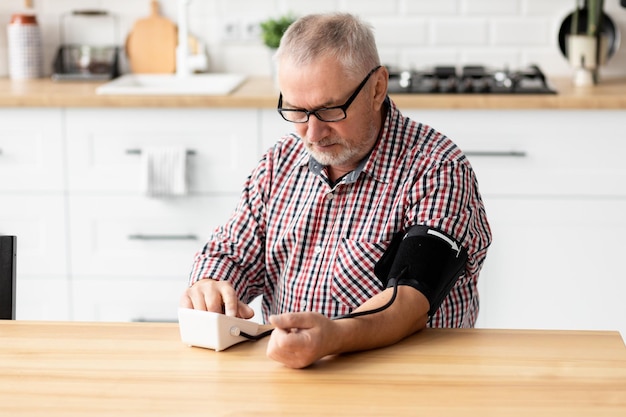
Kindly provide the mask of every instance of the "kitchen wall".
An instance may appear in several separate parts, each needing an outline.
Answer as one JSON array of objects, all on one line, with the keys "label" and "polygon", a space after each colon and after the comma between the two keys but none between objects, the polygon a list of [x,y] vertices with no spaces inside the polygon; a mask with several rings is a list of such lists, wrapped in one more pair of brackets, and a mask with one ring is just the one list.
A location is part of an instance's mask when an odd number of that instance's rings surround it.
[{"label": "kitchen wall", "polygon": [[[312,0],[192,0],[189,7],[191,32],[204,43],[210,60],[210,70],[236,72],[252,75],[270,75],[270,62],[269,53],[253,30],[260,20],[289,12],[298,15],[314,12],[337,11],[348,11],[359,15],[374,26],[382,59],[385,64],[408,68],[440,64],[454,64],[477,63],[514,68],[536,62],[550,75],[569,75],[572,71],[558,49],[557,35],[562,21],[573,9],[577,0]],[[46,69],[50,72],[53,57],[60,42],[60,26],[65,23],[68,33],[76,24],[62,16],[69,11],[95,8],[108,10],[119,18],[119,27],[116,42],[121,45],[136,20],[149,14],[151,0],[34,0],[34,7],[41,26],[44,40]],[[113,38],[111,21],[102,21],[89,25],[89,30],[77,35],[66,34],[65,43],[81,43],[90,38],[107,40]],[[622,48],[602,71],[603,78],[626,76],[626,48]],[[606,0],[605,11],[616,23],[622,33],[626,33],[626,10],[619,5],[619,0]],[[0,0],[0,22],[8,23],[13,13],[23,10],[23,0]],[[8,74],[6,29],[0,32],[0,77]],[[176,20],[177,0],[160,0],[163,15]]]}]

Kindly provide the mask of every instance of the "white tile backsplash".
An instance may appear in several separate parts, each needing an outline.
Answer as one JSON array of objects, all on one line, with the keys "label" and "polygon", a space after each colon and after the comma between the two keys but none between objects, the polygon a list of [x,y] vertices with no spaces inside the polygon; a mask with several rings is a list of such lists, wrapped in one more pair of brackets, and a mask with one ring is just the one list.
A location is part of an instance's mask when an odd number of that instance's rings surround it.
[{"label": "white tile backsplash", "polygon": [[493,45],[499,46],[504,45],[511,45],[523,47],[526,46],[541,46],[549,44],[551,42],[549,20],[542,18],[503,18],[492,21],[492,27],[491,40]]},{"label": "white tile backsplash", "polygon": [[490,42],[487,19],[474,17],[458,17],[454,18],[442,18],[431,21],[432,31],[432,45],[435,46],[457,46],[461,47],[482,45],[488,46]]},{"label": "white tile backsplash", "polygon": [[426,17],[429,16],[434,17],[444,15],[453,15],[459,13],[459,0],[439,0],[435,1],[431,0],[404,0],[401,7],[407,15],[411,15],[415,14]]},{"label": "white tile backsplash", "polygon": [[428,24],[424,18],[406,18],[399,22],[396,18],[370,18],[369,22],[373,25],[377,44],[379,48],[392,47],[408,47],[425,45],[429,43]]},{"label": "white tile backsplash", "polygon": [[[515,67],[537,62],[549,75],[570,75],[571,69],[558,49],[557,34],[562,21],[574,8],[575,0],[309,0],[192,0],[189,8],[191,32],[205,44],[213,71],[231,71],[254,75],[269,75],[270,63],[266,49],[258,39],[223,40],[221,31],[225,20],[233,21],[241,26],[286,13],[300,15],[312,12],[345,11],[357,14],[374,26],[381,56],[385,64],[406,67],[446,64],[484,63],[488,65]],[[151,0],[35,0],[34,4],[44,39],[46,68],[50,73],[53,58],[60,42],[62,16],[70,11],[80,9],[105,9],[116,15],[119,22],[118,39],[121,46],[137,18],[149,16]],[[626,32],[626,10],[620,6],[618,0],[605,0],[605,13],[609,14],[622,33]],[[611,76],[626,76],[626,51],[623,47],[602,71]],[[8,23],[12,14],[23,10],[23,0],[0,0],[0,22]],[[0,30],[0,76],[6,76],[8,67],[6,30]],[[162,14],[172,20],[176,20],[177,0],[160,0]],[[83,39],[104,37],[111,27],[88,25]]]},{"label": "white tile backsplash", "polygon": [[482,16],[510,16],[519,14],[521,0],[463,0],[462,2],[461,11],[465,14],[473,16],[477,15]]}]

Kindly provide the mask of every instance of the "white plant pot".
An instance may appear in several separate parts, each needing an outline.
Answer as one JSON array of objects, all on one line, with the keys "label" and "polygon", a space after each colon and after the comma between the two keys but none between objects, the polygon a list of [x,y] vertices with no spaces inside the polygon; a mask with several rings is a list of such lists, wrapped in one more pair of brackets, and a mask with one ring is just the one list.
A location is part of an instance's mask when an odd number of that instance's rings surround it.
[{"label": "white plant pot", "polygon": [[278,81],[278,64],[274,58],[277,50],[276,48],[268,48],[269,54],[270,69],[273,86],[275,91],[279,92]]},{"label": "white plant pot", "polygon": [[598,81],[598,70],[601,65],[605,64],[608,58],[609,47],[607,36],[600,36],[600,54],[597,54],[598,42],[595,37],[584,35],[568,35],[566,39],[566,54],[570,63],[575,70],[573,81],[575,85],[583,86],[596,84]]}]

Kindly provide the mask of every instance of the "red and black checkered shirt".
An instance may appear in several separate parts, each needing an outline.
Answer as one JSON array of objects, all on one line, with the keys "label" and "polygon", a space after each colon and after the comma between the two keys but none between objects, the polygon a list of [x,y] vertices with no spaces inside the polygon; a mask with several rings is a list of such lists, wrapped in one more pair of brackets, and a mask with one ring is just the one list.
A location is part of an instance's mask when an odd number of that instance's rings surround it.
[{"label": "red and black checkered shirt", "polygon": [[492,238],[475,176],[468,160],[450,139],[429,127],[404,117],[392,101],[388,99],[388,111],[381,138],[366,160],[358,168],[335,184],[331,184],[324,169],[308,153],[296,135],[286,136],[267,152],[248,178],[237,208],[226,224],[216,229],[205,246],[196,256],[190,278],[190,284],[204,277],[231,281],[240,299],[247,302],[262,294],[264,320],[271,314],[300,311],[315,311],[331,317],[348,313],[382,290],[384,286],[374,274],[374,266],[389,245],[394,234],[418,224],[434,227],[453,237],[467,249],[469,254],[465,271],[428,325],[435,327],[472,327],[478,314],[477,278]]}]

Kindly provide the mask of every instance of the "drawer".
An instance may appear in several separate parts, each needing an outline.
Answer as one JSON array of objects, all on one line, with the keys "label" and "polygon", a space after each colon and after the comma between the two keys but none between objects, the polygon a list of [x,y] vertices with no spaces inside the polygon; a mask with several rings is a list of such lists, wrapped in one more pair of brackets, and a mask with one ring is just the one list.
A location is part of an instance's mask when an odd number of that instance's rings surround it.
[{"label": "drawer", "polygon": [[[84,321],[177,321],[177,314],[180,298],[187,287],[187,281],[179,279],[140,279],[130,276],[126,276],[104,279],[95,279],[91,277],[75,276],[71,284],[71,294],[74,301],[71,315],[73,320]],[[261,308],[262,297],[258,297],[249,304],[256,313],[251,320],[258,323],[263,323]]]},{"label": "drawer", "polygon": [[6,194],[0,196],[0,234],[17,236],[17,261],[16,268],[19,281],[22,276],[40,274],[50,276],[64,276],[67,272],[67,244],[66,215],[63,195],[57,195],[35,196]]},{"label": "drawer", "polygon": [[284,120],[275,109],[260,109],[261,118],[260,116],[261,147],[261,151],[264,152],[275,144],[281,138],[295,131],[293,124]]},{"label": "drawer", "polygon": [[63,189],[63,155],[62,132],[62,112],[58,109],[0,109],[0,175],[0,191],[40,191],[59,190]]},{"label": "drawer", "polygon": [[45,273],[38,276],[19,276],[16,288],[16,320],[44,320],[65,321],[71,319],[70,287],[68,277],[54,277]]},{"label": "drawer", "polygon": [[523,195],[626,196],[626,166],[623,162],[623,155],[626,151],[626,141],[623,134],[626,111],[562,110],[493,111],[483,110],[413,111],[403,112],[408,116],[430,125],[448,136],[459,145],[468,156],[477,174],[482,193],[486,195]]},{"label": "drawer", "polygon": [[189,186],[191,193],[223,192],[240,192],[245,179],[258,161],[258,129],[257,114],[256,110],[216,109],[133,109],[129,110],[109,109],[69,109],[67,113],[69,185],[71,191],[119,191],[134,194],[141,192],[141,150],[147,146],[183,146],[193,153],[188,156],[188,170]]},{"label": "drawer", "polygon": [[186,284],[195,253],[200,250],[215,227],[225,222],[236,206],[239,197],[208,197],[192,196],[184,198],[162,200],[139,197],[112,196],[108,197],[84,196],[71,196],[69,207],[70,216],[71,270],[72,276],[109,277],[123,276],[148,277],[175,277]]},{"label": "drawer", "polygon": [[186,279],[139,279],[129,276],[104,279],[99,279],[77,276],[72,280],[71,291],[73,301],[72,320],[82,321],[176,321],[179,301],[187,284]]}]

